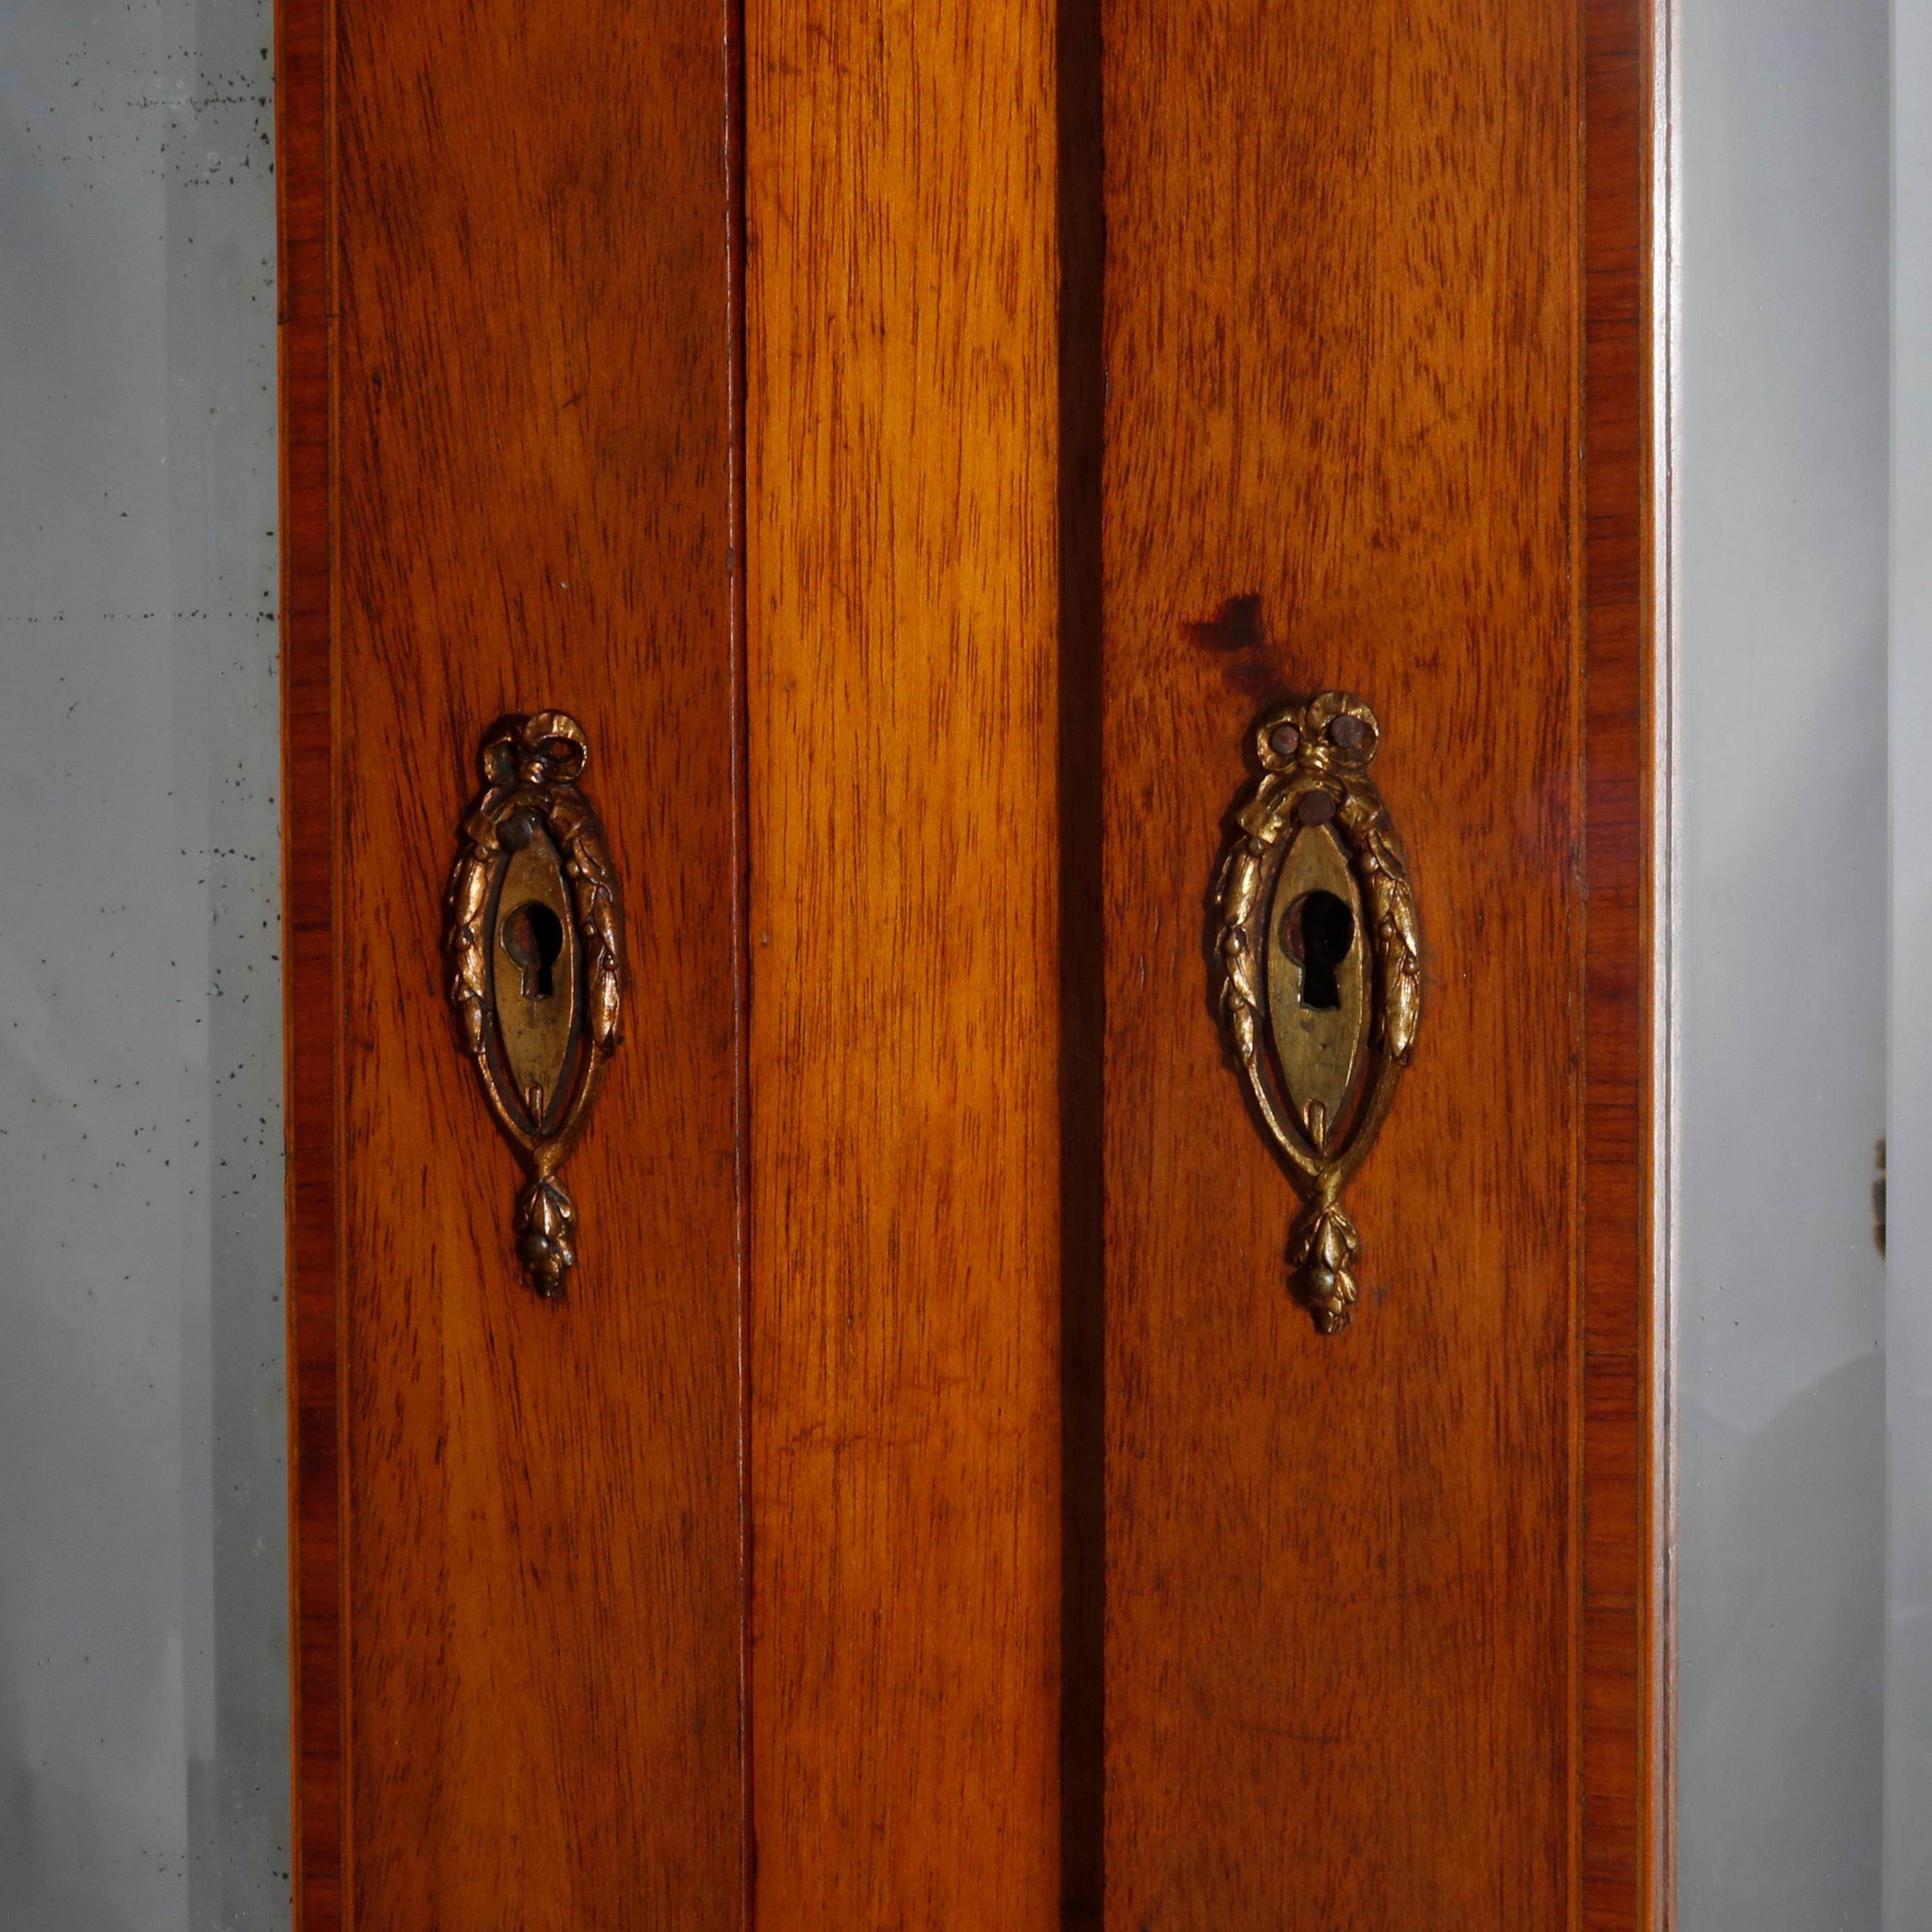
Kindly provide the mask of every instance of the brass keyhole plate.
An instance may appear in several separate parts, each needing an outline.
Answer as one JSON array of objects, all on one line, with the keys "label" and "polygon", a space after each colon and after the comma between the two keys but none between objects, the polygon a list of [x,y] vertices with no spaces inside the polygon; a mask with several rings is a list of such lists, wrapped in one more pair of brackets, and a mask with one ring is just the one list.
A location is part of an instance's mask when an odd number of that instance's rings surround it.
[{"label": "brass keyhole plate", "polygon": [[590,752],[584,728],[567,714],[552,710],[505,721],[485,739],[482,757],[486,788],[469,812],[447,898],[451,992],[462,1044],[473,1060],[490,1108],[527,1169],[513,1219],[518,1254],[540,1294],[559,1295],[576,1260],[576,1209],[558,1171],[583,1132],[618,1035],[622,979],[622,902],[602,824],[579,788]]},{"label": "brass keyhole plate", "polygon": [[1305,1202],[1289,1240],[1288,1260],[1295,1287],[1324,1333],[1346,1328],[1358,1296],[1359,1234],[1340,1202],[1340,1191],[1373,1143],[1412,1050],[1420,1011],[1420,934],[1406,864],[1386,806],[1367,772],[1382,739],[1376,715],[1357,698],[1335,692],[1272,706],[1255,728],[1262,776],[1240,808],[1216,881],[1222,1010],[1238,1063],[1262,1119]]}]

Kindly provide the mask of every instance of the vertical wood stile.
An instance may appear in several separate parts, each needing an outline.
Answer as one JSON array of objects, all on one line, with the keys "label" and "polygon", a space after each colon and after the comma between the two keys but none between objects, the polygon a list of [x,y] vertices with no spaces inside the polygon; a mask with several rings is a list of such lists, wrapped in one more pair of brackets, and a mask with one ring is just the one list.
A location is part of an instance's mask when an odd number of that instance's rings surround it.
[{"label": "vertical wood stile", "polygon": [[[1256,1932],[1455,1924],[1546,1932],[1574,1911],[1581,998],[1580,202],[1577,15],[1571,7],[1218,1],[1186,9],[1107,0],[1105,483],[1107,1360],[1106,1919],[1118,1932]],[[1250,719],[1276,694],[1355,692],[1383,723],[1376,776],[1409,848],[1425,944],[1425,1013],[1413,1067],[1350,1202],[1366,1244],[1364,1303],[1346,1336],[1324,1340],[1286,1294],[1282,1248],[1295,1206],[1216,1045],[1203,907]]]},{"label": "vertical wood stile", "polygon": [[970,9],[750,0],[746,37],[752,956],[753,1714],[760,1932],[838,1932],[896,1925],[1045,1928],[1058,1923],[1059,1062],[1054,10],[1042,0],[1003,0]]},{"label": "vertical wood stile", "polygon": [[[284,0],[286,387],[292,1300],[301,1666],[299,1907],[305,1932],[515,1925],[522,1932],[744,1924],[748,1859],[742,1785],[735,692],[732,580],[728,66],[724,8],[709,0],[541,8]],[[517,1179],[452,1032],[442,956],[443,890],[485,728],[500,715],[550,706],[580,718],[592,746],[586,788],[603,818],[627,901],[626,1035],[569,1177],[582,1214],[579,1265],[561,1302],[540,1302],[520,1276],[507,1209]]]}]

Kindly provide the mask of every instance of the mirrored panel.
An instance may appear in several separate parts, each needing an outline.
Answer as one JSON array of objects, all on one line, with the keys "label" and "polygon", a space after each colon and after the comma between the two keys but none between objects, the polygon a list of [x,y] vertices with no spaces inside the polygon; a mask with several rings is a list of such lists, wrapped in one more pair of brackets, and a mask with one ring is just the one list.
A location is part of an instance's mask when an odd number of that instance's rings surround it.
[{"label": "mirrored panel", "polygon": [[289,1922],[286,1546],[284,1434],[272,16],[265,0],[10,0],[0,21],[0,634],[7,679],[0,734],[8,808],[0,862],[0,1919],[34,1932],[286,1928]]},{"label": "mirrored panel", "polygon": [[1886,1932],[1906,1932],[1924,1922],[1932,1889],[1932,1200],[1922,1178],[1932,1172],[1932,1004],[1923,991],[1932,947],[1932,7],[1924,0],[1898,0],[1894,9],[1891,746],[1892,991],[1887,1159],[1886,1238],[1889,1284],[1886,1306],[1887,1555],[1885,1851]]},{"label": "mirrored panel", "polygon": [[1888,892],[1886,778],[1891,20],[1885,0],[1688,0],[1677,9],[1676,452],[1677,1246],[1676,1901],[1680,1932],[1863,1932],[1922,1924],[1925,1900],[1886,1902],[1887,1297],[1878,1178],[1886,1120]]}]

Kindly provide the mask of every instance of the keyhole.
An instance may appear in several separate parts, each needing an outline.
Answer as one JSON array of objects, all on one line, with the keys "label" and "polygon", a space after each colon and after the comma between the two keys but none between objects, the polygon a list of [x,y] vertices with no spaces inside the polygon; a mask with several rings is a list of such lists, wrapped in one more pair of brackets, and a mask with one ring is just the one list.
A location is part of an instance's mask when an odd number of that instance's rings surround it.
[{"label": "keyhole", "polygon": [[563,928],[556,913],[541,902],[531,902],[515,910],[503,921],[502,932],[504,950],[522,975],[521,992],[525,999],[547,999],[553,992],[553,968],[563,948]]},{"label": "keyhole", "polygon": [[1354,916],[1348,904],[1335,894],[1318,890],[1300,896],[1289,906],[1281,922],[1280,937],[1289,956],[1302,967],[1299,1000],[1304,1009],[1332,1011],[1341,1004],[1336,970],[1351,951],[1354,936]]}]

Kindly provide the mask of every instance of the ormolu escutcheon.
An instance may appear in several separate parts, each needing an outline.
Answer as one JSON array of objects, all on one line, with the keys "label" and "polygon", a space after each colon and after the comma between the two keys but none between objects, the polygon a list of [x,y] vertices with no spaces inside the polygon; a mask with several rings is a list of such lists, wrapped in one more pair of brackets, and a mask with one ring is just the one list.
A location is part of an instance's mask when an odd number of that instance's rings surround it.
[{"label": "ormolu escutcheon", "polygon": [[1369,706],[1342,692],[1271,706],[1255,728],[1262,776],[1238,811],[1216,882],[1222,1011],[1237,1058],[1262,1118],[1304,1198],[1286,1252],[1293,1286],[1324,1334],[1347,1328],[1359,1292],[1354,1272],[1362,1244],[1340,1195],[1372,1144],[1412,1053],[1420,1012],[1419,940],[1414,903],[1401,849],[1384,803],[1366,771],[1380,742],[1380,727]]},{"label": "ormolu escutcheon", "polygon": [[481,756],[486,788],[469,812],[448,893],[449,986],[462,1045],[473,1059],[490,1109],[527,1170],[514,1209],[517,1252],[539,1295],[558,1296],[575,1261],[576,1210],[558,1172],[584,1130],[609,1058],[618,1043],[622,974],[622,903],[601,822],[578,788],[589,758],[584,728],[563,712],[549,710],[502,721],[486,738]]}]

